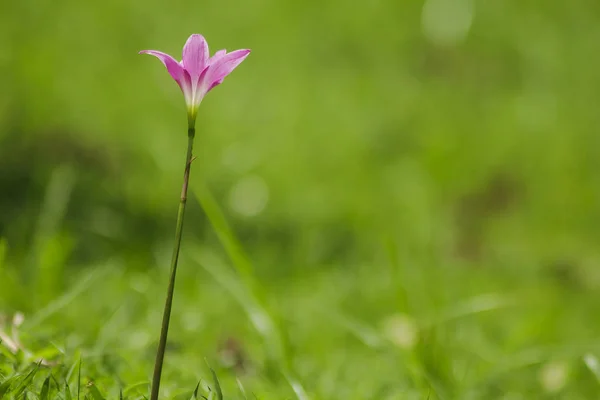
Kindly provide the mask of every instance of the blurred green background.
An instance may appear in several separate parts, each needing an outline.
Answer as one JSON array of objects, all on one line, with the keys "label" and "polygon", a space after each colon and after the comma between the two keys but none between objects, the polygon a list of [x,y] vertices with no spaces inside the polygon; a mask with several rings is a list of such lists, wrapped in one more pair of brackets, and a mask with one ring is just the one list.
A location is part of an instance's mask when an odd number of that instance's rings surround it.
[{"label": "blurred green background", "polygon": [[[284,2],[271,0],[237,1],[44,1],[0,2],[0,309],[8,330],[10,316],[21,311],[26,319],[20,329],[24,348],[67,366],[82,356],[85,375],[115,396],[120,386],[143,392],[151,371],[166,283],[186,147],[186,109],[179,89],[158,61],[137,52],[154,48],[178,57],[189,34],[202,32],[212,50],[252,48],[250,57],[202,102],[198,118],[192,191],[202,197],[210,190],[233,230],[218,235],[194,195],[189,203],[163,389],[168,397],[189,393],[199,378],[209,379],[204,357],[216,368],[229,398],[240,397],[235,378],[261,399],[303,398],[294,383],[303,387],[309,399],[468,399],[595,398],[600,391],[596,356],[600,354],[600,140],[600,57],[600,3],[591,0],[486,2],[465,0]],[[222,246],[235,234],[254,268],[250,276],[239,275],[241,260]],[[273,335],[260,319],[266,315],[279,327]]]}]

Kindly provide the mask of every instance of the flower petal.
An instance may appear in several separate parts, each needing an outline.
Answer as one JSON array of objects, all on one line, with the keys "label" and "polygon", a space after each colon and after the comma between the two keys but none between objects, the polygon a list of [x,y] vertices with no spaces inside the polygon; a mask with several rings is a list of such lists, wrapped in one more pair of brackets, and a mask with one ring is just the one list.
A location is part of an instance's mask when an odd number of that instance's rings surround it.
[{"label": "flower petal", "polygon": [[148,54],[157,57],[166,67],[169,73],[179,86],[184,94],[185,98],[187,104],[191,104],[193,92],[191,79],[188,73],[184,69],[182,65],[171,56],[163,52],[151,50],[144,50],[139,52],[141,54]]},{"label": "flower petal", "polygon": [[158,58],[166,67],[169,73],[178,83],[182,80],[184,71],[182,66],[171,56],[165,53],[159,51],[151,50],[144,50],[139,52],[139,54],[147,54],[152,55]]},{"label": "flower petal", "polygon": [[177,82],[181,88],[185,98],[186,104],[189,106],[193,106],[193,85],[189,73],[183,69],[182,80]]},{"label": "flower petal", "polygon": [[208,45],[204,37],[199,34],[193,34],[188,39],[183,49],[183,66],[189,73],[193,81],[198,78],[208,63],[209,57],[209,52]]},{"label": "flower petal", "polygon": [[219,84],[222,83],[223,79],[233,71],[249,54],[250,50],[243,49],[245,50],[237,50],[227,54],[222,55],[217,52],[211,61],[209,66],[202,74],[200,87],[204,89],[206,93]]},{"label": "flower petal", "polygon": [[223,49],[218,51],[209,59],[209,63],[207,64],[213,64],[219,59],[226,55],[226,51],[227,50]]}]

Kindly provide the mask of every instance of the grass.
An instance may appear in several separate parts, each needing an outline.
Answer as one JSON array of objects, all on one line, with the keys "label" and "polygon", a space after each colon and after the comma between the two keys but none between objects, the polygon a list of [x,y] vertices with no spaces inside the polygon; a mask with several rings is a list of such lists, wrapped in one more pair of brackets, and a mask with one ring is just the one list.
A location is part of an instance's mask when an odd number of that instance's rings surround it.
[{"label": "grass", "polygon": [[[306,275],[288,285],[277,282],[271,289],[255,280],[250,263],[206,188],[196,191],[226,250],[223,254],[188,241],[179,284],[163,393],[170,398],[191,398],[196,384],[196,396],[219,398],[219,375],[227,398],[354,398],[495,398],[502,394],[561,395],[571,398],[586,398],[597,392],[599,383],[594,362],[600,343],[592,336],[585,338],[589,320],[581,317],[595,314],[598,306],[587,302],[586,296],[566,289],[549,278],[532,277],[528,280],[487,270],[427,266],[409,268],[389,247],[387,266],[374,275],[371,266],[356,267],[351,274],[339,268]],[[146,272],[124,270],[111,262],[80,274],[82,278],[44,308],[22,320],[20,315],[4,322],[0,390],[8,398],[74,398],[78,392],[85,398],[145,398],[156,332],[166,269]],[[217,369],[216,374],[203,360],[206,356]],[[234,261],[230,266],[224,255]],[[197,304],[211,304],[200,309]]]},{"label": "grass", "polygon": [[232,2],[167,3],[107,0],[97,4],[65,0],[48,5],[7,1],[0,10],[0,210],[0,398],[143,398],[147,396],[164,299],[185,144],[185,111],[181,95],[159,64],[137,56],[139,49],[156,48],[174,54],[191,32],[202,32],[214,49],[253,48],[250,58],[203,102],[198,119],[197,147],[162,387],[163,398],[218,398],[220,386],[224,399],[586,399],[598,397],[600,344],[599,302],[600,194],[597,41],[600,31],[598,7],[586,0],[546,2],[544,8],[522,1],[462,3],[448,11],[443,0],[420,2]]}]

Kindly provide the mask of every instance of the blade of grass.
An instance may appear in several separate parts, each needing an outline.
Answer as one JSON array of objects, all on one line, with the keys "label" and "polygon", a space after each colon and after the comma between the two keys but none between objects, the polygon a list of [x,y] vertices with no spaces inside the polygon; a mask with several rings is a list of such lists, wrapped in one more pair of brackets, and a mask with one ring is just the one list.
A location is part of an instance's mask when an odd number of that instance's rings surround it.
[{"label": "blade of grass", "polygon": [[[20,383],[15,390],[13,394],[14,398],[25,392],[26,388],[30,385],[39,369],[41,364],[41,361],[37,363],[36,364]],[[2,397],[0,394],[0,398]]]},{"label": "blade of grass", "polygon": [[48,400],[50,387],[50,376],[48,376],[44,381],[39,396],[40,400]]},{"label": "blade of grass", "polygon": [[241,394],[243,398],[243,400],[247,400],[248,399],[247,396],[245,389],[242,383],[239,378],[236,378],[236,382],[240,391]]},{"label": "blade of grass", "polygon": [[198,392],[200,385],[201,381],[199,381],[196,386],[193,392],[190,400],[197,400],[198,396]]},{"label": "blade of grass", "polygon": [[32,316],[32,318],[25,320],[23,324],[23,330],[35,327],[73,302],[79,295],[83,293],[99,278],[115,270],[113,267],[96,267],[86,274],[72,287],[41,310]]},{"label": "blade of grass", "polygon": [[4,397],[8,392],[10,388],[22,375],[21,374],[17,374],[6,380],[0,384],[0,399],[4,398]]},{"label": "blade of grass", "polygon": [[[65,217],[67,208],[76,179],[76,170],[68,165],[63,165],[53,169],[48,183],[41,210],[39,215],[28,262],[31,267],[30,271],[36,271],[36,294],[44,301],[50,298],[57,291],[58,285],[57,277],[61,276],[64,265],[64,259],[67,255],[64,251],[70,251],[63,240],[57,243],[57,235],[61,224]],[[48,251],[55,253],[48,257]],[[65,253],[58,256],[58,252]]]},{"label": "blade of grass", "polygon": [[105,400],[105,399],[96,386],[91,382],[87,385],[88,390],[90,394],[94,400]]},{"label": "blade of grass", "polygon": [[299,400],[308,400],[310,399],[304,388],[300,383],[295,377],[291,376],[284,371],[284,376]]},{"label": "blade of grass", "polygon": [[80,400],[81,379],[81,372],[82,360],[80,357],[79,362],[78,372],[77,385],[77,399]]},{"label": "blade of grass", "polygon": [[473,297],[454,305],[443,312],[441,316],[424,321],[420,325],[425,329],[454,320],[485,312],[495,311],[501,309],[510,307],[519,304],[512,297],[493,293],[489,293]]},{"label": "blade of grass", "polygon": [[65,379],[66,383],[70,383],[74,373],[80,362],[81,356],[80,351],[78,350],[73,358],[75,360],[71,365],[66,375],[65,374]]},{"label": "blade of grass", "polygon": [[[143,386],[148,386],[150,382],[147,379],[146,381],[136,382],[138,383],[131,384],[127,386],[123,389],[123,392],[125,396],[129,396],[131,392]],[[140,393],[138,392],[137,394],[139,395]]]},{"label": "blade of grass", "polygon": [[72,395],[70,389],[70,388],[67,382],[65,382],[65,400],[72,400]]},{"label": "blade of grass", "polygon": [[220,383],[217,375],[213,368],[209,366],[210,370],[212,375],[215,388],[217,397],[218,400],[223,400],[223,395]]},{"label": "blade of grass", "polygon": [[[256,325],[266,344],[275,344],[271,349],[276,353],[270,355],[282,365],[282,373],[296,394],[300,393],[305,395],[305,391],[296,376],[291,364],[291,359],[281,325],[281,321],[276,320],[266,305],[266,293],[255,276],[252,264],[244,252],[240,243],[233,231],[230,227],[222,210],[206,186],[196,181],[193,191],[227,253],[239,276],[253,298],[260,315],[264,317],[263,326],[268,326],[268,331]],[[308,397],[298,397],[304,399]]]},{"label": "blade of grass", "polygon": [[273,329],[269,315],[257,304],[256,300],[249,292],[247,288],[237,280],[235,274],[222,266],[217,266],[214,262],[208,261],[203,258],[201,252],[194,252],[195,259],[223,288],[227,290],[230,294],[240,305],[246,312],[250,320],[257,331],[264,339],[269,338],[273,335],[271,331]]},{"label": "blade of grass", "polygon": [[[201,266],[212,275],[216,282],[228,291],[233,298],[237,300],[240,305],[245,311],[256,330],[261,337],[273,362],[277,362],[278,358],[273,358],[274,354],[278,354],[280,348],[283,346],[281,336],[272,333],[274,322],[266,312],[248,292],[236,279],[233,273],[229,272],[224,268],[216,266],[212,263],[203,261],[200,254],[196,252],[196,258]],[[282,366],[281,373],[299,399],[304,400],[309,399],[299,381],[292,372],[287,369],[286,366]]]},{"label": "blade of grass", "polygon": [[592,353],[588,353],[583,356],[583,360],[588,369],[592,372],[598,382],[600,383],[600,363],[595,355],[591,354]]},{"label": "blade of grass", "polygon": [[208,189],[204,186],[200,184],[194,184],[193,190],[196,197],[208,218],[220,241],[245,285],[249,288],[254,296],[263,301],[265,296],[263,291],[255,278],[254,269],[250,261],[244,252],[240,243],[230,227],[222,210]]},{"label": "blade of grass", "polygon": [[531,348],[506,358],[503,360],[499,360],[482,376],[477,380],[471,384],[471,390],[489,384],[507,374],[533,365],[537,365],[552,359],[565,358],[580,358],[587,354],[600,351],[600,342],[591,342],[574,345],[552,346]]}]

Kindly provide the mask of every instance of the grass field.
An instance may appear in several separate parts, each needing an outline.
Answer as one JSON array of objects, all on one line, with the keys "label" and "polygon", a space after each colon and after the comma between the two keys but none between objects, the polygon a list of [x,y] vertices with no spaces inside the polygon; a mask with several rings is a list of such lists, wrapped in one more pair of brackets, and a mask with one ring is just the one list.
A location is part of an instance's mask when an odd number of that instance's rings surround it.
[{"label": "grass field", "polygon": [[141,49],[157,49],[177,55],[190,33],[203,33],[214,50],[252,48],[249,58],[203,101],[198,115],[196,148],[171,328],[161,389],[163,398],[188,399],[194,397],[219,398],[212,367],[226,399],[511,399],[594,399],[600,395],[600,221],[600,7],[593,0],[484,2],[471,0],[278,2],[274,0],[202,2],[30,0],[0,3],[0,357],[0,398],[36,399],[107,398],[141,399],[148,396],[167,283],[186,146],[184,97],[158,61],[137,54]]}]

